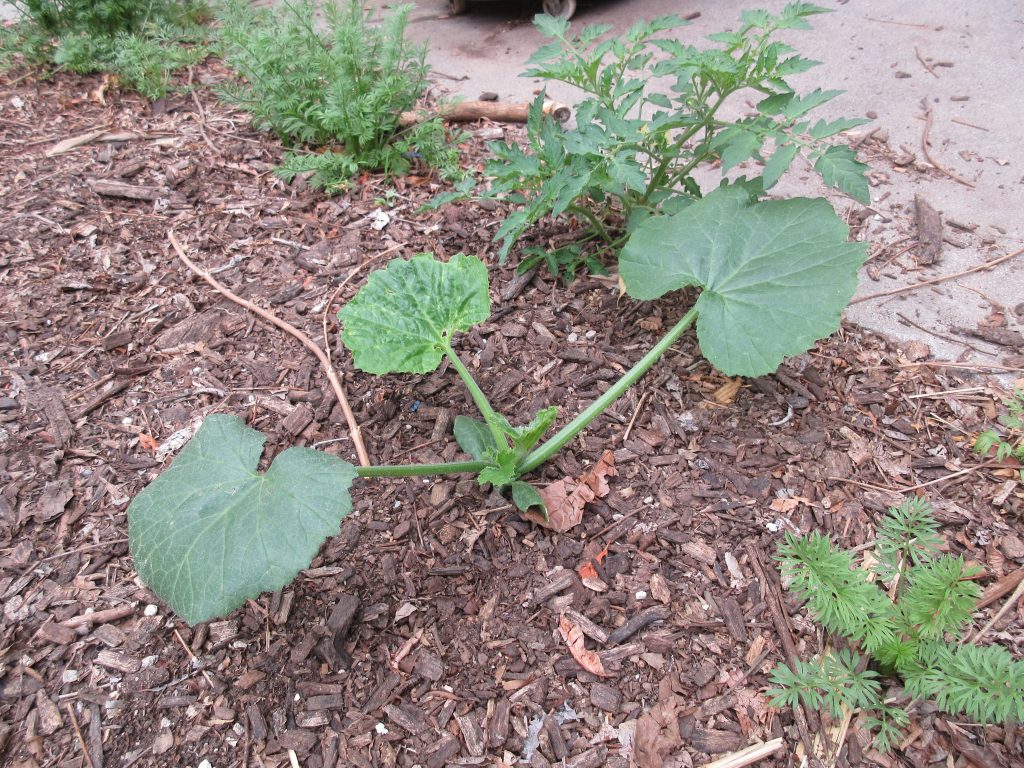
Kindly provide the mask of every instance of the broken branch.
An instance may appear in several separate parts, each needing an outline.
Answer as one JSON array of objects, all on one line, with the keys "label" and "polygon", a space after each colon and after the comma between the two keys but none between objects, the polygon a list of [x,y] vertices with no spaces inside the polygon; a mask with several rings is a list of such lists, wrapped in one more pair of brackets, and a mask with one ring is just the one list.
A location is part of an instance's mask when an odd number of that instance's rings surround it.
[{"label": "broken branch", "polygon": [[[448,122],[471,122],[481,119],[486,119],[496,122],[526,123],[531,105],[527,103],[504,103],[487,101],[468,100],[442,106],[430,111],[408,111],[402,113],[399,122],[400,126],[407,127],[438,116]],[[559,123],[564,123],[570,118],[571,110],[567,105],[545,99],[543,106],[543,113],[552,117]]]},{"label": "broken branch", "polygon": [[172,230],[168,230],[168,238],[177,256],[190,270],[203,279],[222,295],[297,339],[315,355],[324,369],[344,414],[360,464],[363,468],[370,466],[369,458],[357,423],[339,379],[324,351],[300,330],[269,312],[238,296],[225,287],[210,274],[196,265],[188,258]]}]

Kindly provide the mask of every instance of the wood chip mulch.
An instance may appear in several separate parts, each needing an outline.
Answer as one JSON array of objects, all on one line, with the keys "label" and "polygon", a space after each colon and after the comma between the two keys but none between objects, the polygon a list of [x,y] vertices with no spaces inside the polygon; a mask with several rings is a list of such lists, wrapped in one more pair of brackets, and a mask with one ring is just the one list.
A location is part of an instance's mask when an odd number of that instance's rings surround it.
[{"label": "wood chip mulch", "polygon": [[[321,339],[326,304],[343,280],[340,302],[354,294],[382,251],[491,254],[494,315],[459,342],[493,402],[512,415],[558,404],[563,422],[607,388],[684,310],[685,296],[642,305],[619,295],[615,281],[586,276],[565,287],[541,272],[521,278],[495,262],[491,237],[504,211],[468,203],[417,212],[442,186],[426,174],[401,180],[393,194],[375,177],[332,199],[272,176],[281,148],[203,90],[152,105],[109,89],[99,101],[100,79],[60,76],[46,83],[5,75],[0,102],[0,592],[0,763],[12,766],[335,766],[562,765],[580,768],[637,764],[700,765],[761,741],[782,738],[781,749],[758,765],[799,765],[806,743],[830,731],[817,712],[777,712],[766,703],[767,675],[791,653],[811,658],[827,640],[780,585],[772,556],[784,531],[823,530],[847,548],[871,542],[879,516],[913,487],[934,502],[949,551],[984,566],[983,587],[1009,593],[1022,576],[1024,492],[1009,470],[986,466],[968,450],[974,435],[994,421],[1000,391],[970,368],[912,361],[898,347],[851,327],[765,378],[731,383],[700,358],[692,333],[536,478],[542,482],[578,475],[610,449],[617,469],[609,495],[590,504],[582,524],[564,535],[537,528],[467,477],[357,483],[354,512],[295,583],[220,620],[189,628],[137,581],[128,552],[125,510],[133,496],[167,464],[159,447],[209,413],[234,413],[268,434],[268,457],[291,445],[314,445],[352,460],[352,447],[324,374],[303,347],[216,295],[182,266],[168,246],[168,229],[227,286]],[[451,420],[473,408],[454,373],[374,378],[353,372],[328,312],[332,352],[376,463],[454,460]],[[837,765],[1004,766],[1024,764],[1019,727],[983,727],[917,703],[907,739],[892,757],[877,754],[859,717],[841,746]],[[608,675],[596,677],[576,663],[558,629],[561,616],[579,628]],[[1022,654],[1024,615],[1018,602],[984,638]],[[975,614],[977,630],[1004,604],[1003,596]],[[465,145],[467,163],[479,163],[482,141]],[[73,149],[59,142],[96,134]],[[577,574],[589,562],[598,577]]]}]

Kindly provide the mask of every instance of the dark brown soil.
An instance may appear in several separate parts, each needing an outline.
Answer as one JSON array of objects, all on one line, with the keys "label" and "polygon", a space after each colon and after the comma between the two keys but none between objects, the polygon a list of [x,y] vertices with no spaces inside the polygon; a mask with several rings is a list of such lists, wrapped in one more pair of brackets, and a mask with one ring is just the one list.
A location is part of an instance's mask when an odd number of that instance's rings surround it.
[{"label": "dark brown soil", "polygon": [[[0,247],[0,763],[15,766],[263,766],[628,765],[630,753],[644,767],[661,748],[674,766],[699,765],[762,740],[782,737],[782,749],[759,765],[799,765],[803,741],[829,731],[815,711],[798,721],[767,706],[767,675],[791,650],[809,659],[827,640],[779,584],[772,557],[783,531],[825,530],[845,547],[871,542],[880,513],[915,488],[934,502],[949,550],[983,566],[985,588],[1013,583],[1021,575],[1023,492],[1010,471],[985,466],[968,451],[972,438],[995,416],[993,385],[968,368],[916,362],[882,340],[849,328],[767,378],[741,382],[737,392],[698,355],[692,334],[536,478],[540,482],[579,474],[610,448],[618,471],[607,497],[589,505],[583,524],[563,535],[537,528],[469,478],[357,482],[354,511],[302,578],[220,621],[189,628],[137,581],[128,551],[125,510],[133,496],[161,471],[155,447],[209,413],[234,413],[268,434],[269,456],[291,445],[314,445],[352,460],[352,444],[323,372],[304,348],[211,291],[175,258],[166,234],[173,230],[191,255],[232,289],[323,340],[323,322],[374,463],[450,460],[457,456],[450,423],[473,408],[454,373],[373,378],[352,371],[326,303],[345,279],[338,303],[353,295],[380,255],[494,253],[490,239],[503,211],[467,203],[424,214],[416,210],[441,188],[429,175],[402,179],[392,196],[379,178],[365,178],[335,199],[272,177],[281,148],[203,91],[154,105],[110,90],[98,99],[99,78],[60,77],[48,82],[6,77],[0,101],[2,220]],[[490,258],[494,317],[460,342],[495,405],[514,415],[557,404],[563,424],[631,365],[685,309],[683,296],[644,305],[619,295],[615,279],[584,278],[564,287],[542,272],[523,280]],[[909,737],[893,758],[874,753],[861,718],[854,718],[838,758],[840,765],[1001,766],[1024,764],[1019,728],[981,727],[915,703]],[[610,675],[599,679],[576,664],[557,629],[562,615],[581,628]],[[1021,654],[1024,630],[1019,602],[985,636]],[[64,139],[100,130],[135,135],[100,136],[65,153],[49,154]],[[1005,604],[1005,596],[975,614],[975,631]],[[381,231],[371,228],[369,215],[382,207],[391,219]],[[599,578],[584,585],[576,570],[593,561]],[[113,198],[114,181],[146,199]],[[467,163],[479,157],[480,141],[466,143]]]}]

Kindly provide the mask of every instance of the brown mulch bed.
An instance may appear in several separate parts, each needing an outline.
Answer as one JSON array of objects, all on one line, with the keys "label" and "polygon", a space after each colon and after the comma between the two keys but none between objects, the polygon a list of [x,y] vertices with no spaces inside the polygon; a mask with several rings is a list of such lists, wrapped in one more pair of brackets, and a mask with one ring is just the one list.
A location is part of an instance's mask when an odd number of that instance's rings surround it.
[{"label": "brown mulch bed", "polygon": [[[324,374],[304,348],[217,295],[185,269],[167,245],[169,229],[230,288],[322,339],[326,304],[345,278],[340,302],[353,294],[381,252],[489,253],[502,209],[466,204],[417,213],[440,186],[427,175],[402,180],[390,199],[380,179],[362,179],[347,195],[330,198],[271,176],[280,148],[204,91],[153,105],[112,91],[97,99],[98,78],[60,77],[48,82],[6,80],[2,92],[0,295],[0,763],[15,766],[390,766],[501,765],[626,766],[630,736],[669,755],[671,766],[699,765],[762,740],[783,737],[783,749],[761,765],[797,765],[802,736],[824,730],[815,711],[799,722],[766,706],[767,674],[793,649],[806,659],[822,649],[820,632],[779,584],[772,557],[784,530],[824,530],[845,547],[871,542],[879,515],[913,486],[933,501],[950,551],[984,566],[983,586],[1006,585],[1022,572],[1024,494],[1005,471],[979,470],[969,442],[995,416],[993,385],[969,368],[913,362],[888,342],[851,328],[730,396],[724,379],[699,356],[692,334],[539,475],[541,481],[577,475],[611,449],[618,472],[608,496],[589,505],[583,524],[563,535],[537,528],[469,477],[357,483],[354,512],[297,582],[218,621],[191,628],[160,605],[135,575],[127,547],[126,506],[163,467],[155,447],[209,413],[234,413],[268,434],[269,456],[291,445],[314,445],[352,460],[352,445]],[[620,296],[614,280],[587,277],[565,287],[542,272],[518,279],[512,265],[491,264],[494,316],[460,341],[485,390],[506,413],[527,414],[554,403],[565,421],[606,389],[685,310],[680,297],[644,305]],[[473,407],[453,372],[373,378],[352,371],[329,315],[332,350],[375,463],[455,459],[451,419]],[[1019,728],[980,727],[924,704],[913,708],[911,734],[895,757],[879,756],[856,718],[841,749],[840,765],[1024,765]],[[610,674],[599,679],[575,663],[557,629],[562,615],[580,627]],[[1022,654],[1024,624],[1018,603],[985,638]],[[61,140],[99,130],[111,132],[61,154],[48,154]],[[594,580],[583,583],[576,571],[606,547]],[[1002,606],[999,599],[975,615],[978,629]],[[378,208],[391,219],[380,231],[370,225]],[[481,141],[467,143],[466,158],[479,158]]]}]

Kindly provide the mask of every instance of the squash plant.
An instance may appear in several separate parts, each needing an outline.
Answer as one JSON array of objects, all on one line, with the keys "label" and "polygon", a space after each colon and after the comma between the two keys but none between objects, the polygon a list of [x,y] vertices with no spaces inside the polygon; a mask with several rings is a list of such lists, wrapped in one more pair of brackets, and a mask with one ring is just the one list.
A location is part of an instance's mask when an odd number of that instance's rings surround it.
[{"label": "squash plant", "polygon": [[350,486],[354,479],[475,472],[480,482],[506,488],[519,509],[544,509],[539,494],[524,478],[557,452],[624,393],[694,324],[703,354],[724,374],[756,376],[774,371],[786,356],[801,353],[835,330],[857,283],[857,271],[865,256],[865,245],[848,242],[848,229],[824,199],[751,202],[742,188],[723,187],[675,214],[651,218],[637,227],[619,258],[620,272],[627,294],[644,301],[690,285],[702,291],[686,314],[610,389],[543,443],[542,439],[558,416],[554,407],[509,419],[492,406],[452,347],[452,336],[488,319],[490,304],[486,265],[475,257],[459,254],[445,264],[429,254],[396,260],[369,276],[366,286],[340,311],[344,343],[352,353],[355,367],[372,374],[431,372],[446,358],[465,384],[482,418],[457,417],[454,436],[470,459],[444,464],[356,467],[339,458],[307,448],[288,448],[261,474],[256,471],[264,437],[233,416],[211,415],[168,469],[139,494],[128,510],[130,546],[140,578],[190,624],[226,614],[262,592],[282,588],[310,563],[326,537],[337,533],[341,519],[351,510]]}]

